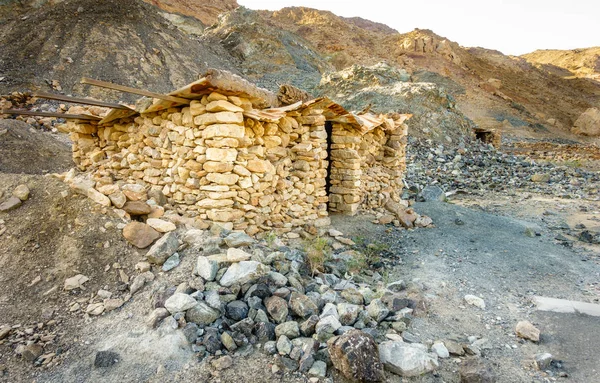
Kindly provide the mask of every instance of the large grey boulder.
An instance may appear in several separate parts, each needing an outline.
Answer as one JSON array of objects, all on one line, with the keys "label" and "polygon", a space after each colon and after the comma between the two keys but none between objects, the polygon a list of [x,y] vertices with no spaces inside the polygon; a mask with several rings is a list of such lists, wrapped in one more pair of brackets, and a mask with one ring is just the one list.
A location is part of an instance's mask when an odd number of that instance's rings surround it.
[{"label": "large grey boulder", "polygon": [[180,244],[179,240],[174,232],[170,232],[163,235],[150,249],[146,255],[148,261],[155,264],[160,265],[164,264],[167,259],[176,252]]},{"label": "large grey boulder", "polygon": [[436,355],[427,353],[427,347],[421,344],[411,344],[398,341],[387,341],[379,344],[380,359],[386,369],[401,376],[410,377],[418,376],[425,373],[435,370],[439,366]]}]

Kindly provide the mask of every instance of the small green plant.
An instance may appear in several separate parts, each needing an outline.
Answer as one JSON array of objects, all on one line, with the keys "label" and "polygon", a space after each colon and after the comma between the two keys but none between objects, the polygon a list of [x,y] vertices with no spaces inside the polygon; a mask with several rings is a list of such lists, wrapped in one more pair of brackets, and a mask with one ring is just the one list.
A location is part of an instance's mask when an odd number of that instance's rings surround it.
[{"label": "small green plant", "polygon": [[370,264],[375,263],[380,261],[381,254],[390,251],[390,245],[387,243],[376,241],[371,243],[366,246],[365,252],[367,257]]},{"label": "small green plant", "polygon": [[265,235],[264,239],[266,243],[269,248],[273,248],[274,243],[277,237],[277,235],[272,231]]},{"label": "small green plant", "polygon": [[346,262],[346,266],[349,273],[354,274],[358,273],[368,267],[368,259],[366,255],[362,252],[356,251],[355,256]]},{"label": "small green plant", "polygon": [[305,245],[305,250],[307,262],[310,270],[313,275],[318,272],[324,272],[324,263],[329,257],[331,253],[331,248],[327,239],[320,237],[316,237],[313,241],[308,241]]}]

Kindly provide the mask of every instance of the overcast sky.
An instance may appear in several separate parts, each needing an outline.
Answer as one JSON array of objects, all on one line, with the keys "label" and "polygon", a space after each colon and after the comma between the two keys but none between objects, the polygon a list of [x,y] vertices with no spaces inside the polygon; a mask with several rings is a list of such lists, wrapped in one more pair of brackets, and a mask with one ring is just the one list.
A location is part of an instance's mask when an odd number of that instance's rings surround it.
[{"label": "overcast sky", "polygon": [[239,4],[251,9],[261,9],[276,10],[289,6],[302,6],[329,10],[338,15],[348,17],[358,16],[385,24],[403,33],[411,31],[415,28],[430,29],[436,33],[467,47],[477,46],[499,50],[506,54],[520,55],[539,49],[569,49],[600,46],[600,0],[432,0],[404,1],[364,0],[360,1],[324,0],[238,0]]}]

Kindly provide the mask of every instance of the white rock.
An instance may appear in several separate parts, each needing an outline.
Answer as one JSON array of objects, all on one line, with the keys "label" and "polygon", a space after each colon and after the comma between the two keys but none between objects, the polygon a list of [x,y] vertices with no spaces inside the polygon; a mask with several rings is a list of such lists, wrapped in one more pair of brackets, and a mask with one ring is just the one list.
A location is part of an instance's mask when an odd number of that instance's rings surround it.
[{"label": "white rock", "polygon": [[481,309],[485,309],[486,307],[484,300],[474,295],[465,295],[464,300],[469,304],[480,308]]},{"label": "white rock", "polygon": [[88,189],[87,194],[88,198],[101,205],[107,207],[111,206],[111,200],[105,195],[99,192],[95,189],[92,188]]},{"label": "white rock", "polygon": [[429,354],[424,350],[425,346],[418,344],[412,344],[400,342],[386,341],[379,345],[380,358],[382,363],[384,364],[384,368],[398,375],[408,377],[418,376],[427,372],[433,371],[439,366],[436,355]]},{"label": "white rock", "polygon": [[243,261],[231,265],[227,270],[220,280],[220,285],[227,287],[237,284],[243,285],[244,284],[257,279],[265,275],[270,271],[268,267],[259,262],[253,261]]},{"label": "white rock", "polygon": [[210,259],[204,256],[198,256],[197,263],[197,274],[205,280],[208,281],[213,281],[215,278],[218,271],[218,262],[214,260],[210,260]]},{"label": "white rock", "polygon": [[66,279],[64,285],[64,290],[73,290],[78,288],[82,288],[82,285],[89,280],[89,278],[81,274],[76,275],[76,276],[69,278]]},{"label": "white rock", "polygon": [[197,302],[194,298],[189,295],[181,293],[175,293],[170,297],[166,300],[164,305],[167,310],[172,314],[185,311],[195,306]]},{"label": "white rock", "polygon": [[146,224],[147,224],[154,229],[159,232],[164,233],[176,230],[176,225],[171,222],[156,218],[149,218],[146,220]]},{"label": "white rock", "polygon": [[450,355],[448,350],[442,342],[437,342],[436,344],[435,342],[431,348],[433,352],[439,356],[437,357],[444,358],[448,358]]}]

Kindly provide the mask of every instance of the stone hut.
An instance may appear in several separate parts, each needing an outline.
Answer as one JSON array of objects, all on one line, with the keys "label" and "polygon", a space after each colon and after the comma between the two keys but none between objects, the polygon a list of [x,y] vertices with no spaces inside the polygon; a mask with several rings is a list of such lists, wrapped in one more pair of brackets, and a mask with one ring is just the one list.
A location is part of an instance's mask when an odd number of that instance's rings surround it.
[{"label": "stone hut", "polygon": [[150,205],[162,204],[164,209],[207,222],[216,222],[235,230],[243,230],[252,235],[262,231],[273,230],[279,234],[300,231],[309,227],[328,226],[330,213],[354,214],[362,208],[371,209],[383,206],[390,199],[399,201],[405,168],[406,121],[411,115],[390,114],[382,115],[351,113],[325,97],[281,106],[276,95],[228,72],[211,70],[197,81],[169,94],[172,99],[141,99],[134,109],[112,109],[96,113],[103,119],[97,122],[69,121],[66,126],[73,142],[73,158],[79,169],[91,175],[99,192],[106,194],[117,208],[122,208],[122,198],[113,198],[119,191],[135,189],[148,191]]}]

